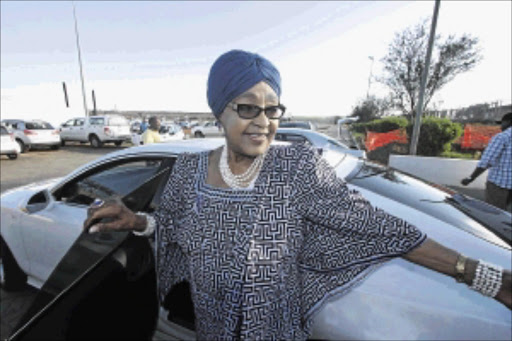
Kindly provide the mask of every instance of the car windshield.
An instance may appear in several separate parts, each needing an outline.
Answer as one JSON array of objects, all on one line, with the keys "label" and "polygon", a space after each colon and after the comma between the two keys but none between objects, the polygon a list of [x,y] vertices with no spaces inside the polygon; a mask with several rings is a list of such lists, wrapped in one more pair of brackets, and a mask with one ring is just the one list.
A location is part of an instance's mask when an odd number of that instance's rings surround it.
[{"label": "car windshield", "polygon": [[[464,230],[482,239],[505,248],[510,248],[499,234],[491,231],[496,229],[496,222],[475,218],[479,215],[483,216],[482,209],[476,204],[462,203],[449,193],[433,186],[425,181],[408,174],[367,161],[364,161],[359,168],[346,178],[349,183],[374,192],[425,213],[449,224]],[[467,216],[473,218],[468,221]],[[498,210],[493,209],[491,214]],[[484,205],[490,210],[489,205]]]},{"label": "car windshield", "polygon": [[51,123],[40,121],[34,121],[30,122],[26,122],[25,125],[26,129],[37,130],[43,130],[47,129],[50,130],[55,128],[50,124]]},{"label": "car windshield", "polygon": [[124,117],[116,116],[111,116],[113,117],[109,117],[108,121],[110,126],[125,126],[129,125],[128,121]]}]

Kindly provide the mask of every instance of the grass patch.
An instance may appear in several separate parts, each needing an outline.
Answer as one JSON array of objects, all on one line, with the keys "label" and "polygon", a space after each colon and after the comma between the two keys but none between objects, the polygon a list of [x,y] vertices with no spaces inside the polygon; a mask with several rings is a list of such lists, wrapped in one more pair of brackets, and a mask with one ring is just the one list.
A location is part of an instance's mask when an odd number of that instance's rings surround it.
[{"label": "grass patch", "polygon": [[451,158],[468,159],[474,159],[474,157],[473,153],[465,153],[450,151],[445,151],[440,154],[441,157]]}]

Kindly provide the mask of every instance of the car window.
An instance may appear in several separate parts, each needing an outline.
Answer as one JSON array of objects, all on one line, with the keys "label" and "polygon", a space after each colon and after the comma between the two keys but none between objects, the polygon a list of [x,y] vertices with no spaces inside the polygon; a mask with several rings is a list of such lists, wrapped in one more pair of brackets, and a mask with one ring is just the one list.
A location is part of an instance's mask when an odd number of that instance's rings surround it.
[{"label": "car window", "polygon": [[8,130],[4,127],[3,126],[1,127],[0,128],[1,135],[9,135],[9,134]]},{"label": "car window", "polygon": [[92,117],[89,119],[90,125],[104,125],[104,118],[100,117]]},{"label": "car window", "polygon": [[111,126],[124,126],[129,125],[128,121],[123,117],[117,116],[112,116],[108,118],[108,124]]},{"label": "car window", "polygon": [[310,141],[306,138],[304,136],[293,134],[283,134],[284,137],[285,135],[285,141],[296,142],[306,143],[310,145],[311,145]]},{"label": "car window", "polygon": [[72,126],[74,123],[74,119],[72,119],[67,121],[61,126],[65,127]]},{"label": "car window", "polygon": [[39,121],[35,121],[31,122],[26,122],[25,125],[26,129],[37,130],[45,130],[54,129],[54,128],[50,123],[42,121],[38,122]]},{"label": "car window", "polygon": [[80,119],[76,119],[74,123],[75,126],[83,126],[85,121],[85,119],[81,118]]},{"label": "car window", "polygon": [[70,203],[85,205],[89,205],[93,202],[95,198],[106,199],[115,196],[122,197],[131,192],[156,174],[162,163],[162,159],[138,159],[127,162],[119,163],[107,168],[103,166],[101,170],[85,177],[71,182],[62,187],[55,195],[57,200],[61,200]]}]

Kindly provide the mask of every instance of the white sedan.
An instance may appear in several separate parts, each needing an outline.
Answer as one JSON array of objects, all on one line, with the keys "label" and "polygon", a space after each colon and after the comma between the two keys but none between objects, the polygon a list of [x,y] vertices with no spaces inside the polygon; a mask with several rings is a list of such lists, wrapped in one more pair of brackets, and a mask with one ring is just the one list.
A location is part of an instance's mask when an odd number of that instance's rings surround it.
[{"label": "white sedan", "polygon": [[[154,339],[194,339],[194,317],[187,287],[171,294],[159,308],[154,296],[154,272],[145,277],[151,290],[132,286],[138,282],[128,275],[117,276],[114,286],[99,280],[115,270],[101,272],[101,266],[110,258],[130,269],[130,251],[119,251],[119,234],[82,234],[82,223],[93,200],[118,195],[133,209],[151,212],[157,207],[162,190],[177,155],[183,152],[195,152],[216,148],[224,143],[224,139],[192,139],[125,149],[106,155],[82,167],[65,177],[10,190],[1,196],[2,267],[6,286],[14,289],[26,281],[52,297],[37,320],[26,316],[25,321],[32,321],[17,333],[29,333],[34,322],[44,321],[43,315],[61,311],[63,321],[78,316],[70,328],[44,329],[49,333],[65,332],[67,338],[92,330],[101,330],[105,338],[119,332],[134,333],[143,329],[145,315],[155,318],[147,322],[148,334]],[[346,295],[330,300],[315,316],[313,328],[313,339],[360,339],[364,340],[391,339],[413,340],[512,339],[512,317],[509,309],[492,299],[485,297],[450,278],[398,258],[382,265]],[[323,155],[352,189],[358,190],[373,204],[416,225],[434,239],[471,257],[478,258],[509,268],[512,260],[511,246],[510,214],[479,201],[429,185],[423,181],[360,158],[331,150]],[[146,303],[133,302],[145,292],[151,292]],[[112,319],[112,310],[124,316],[117,326]],[[83,298],[65,309],[62,305],[81,294]],[[90,328],[91,323],[108,323],[100,329]],[[94,313],[80,314],[87,309],[94,309]],[[135,291],[122,291],[129,286]]]},{"label": "white sedan", "polygon": [[0,125],[0,155],[7,155],[9,159],[13,160],[17,158],[21,151],[19,144],[15,140],[12,133],[10,133],[6,127]]}]

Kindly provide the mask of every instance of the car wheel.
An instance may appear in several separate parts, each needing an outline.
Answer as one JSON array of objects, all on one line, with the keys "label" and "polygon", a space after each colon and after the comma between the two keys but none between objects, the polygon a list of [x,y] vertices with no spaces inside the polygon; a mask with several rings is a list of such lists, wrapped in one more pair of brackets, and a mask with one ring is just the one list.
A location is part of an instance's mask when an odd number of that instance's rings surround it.
[{"label": "car wheel", "polygon": [[197,138],[202,138],[206,137],[201,133],[203,132],[198,131],[196,132],[195,132],[194,136]]},{"label": "car wheel", "polygon": [[53,150],[57,150],[61,147],[58,145],[52,145],[51,148]]},{"label": "car wheel", "polygon": [[16,139],[16,141],[18,144],[20,148],[20,152],[23,153],[25,153],[27,150],[27,148],[24,142],[20,139]]},{"label": "car wheel", "polygon": [[5,243],[3,239],[0,239],[0,286],[6,291],[17,291],[23,289],[26,284],[27,278],[26,274],[20,268],[8,247]]},{"label": "car wheel", "polygon": [[66,143],[65,140],[61,140],[61,146],[65,146]]},{"label": "car wheel", "polygon": [[8,158],[12,160],[13,160],[17,159],[18,155],[19,154],[8,154]]},{"label": "car wheel", "polygon": [[122,141],[116,141],[114,142],[115,146],[122,146],[120,145],[124,142]]},{"label": "car wheel", "polygon": [[101,147],[103,144],[100,140],[96,135],[92,135],[89,137],[89,141],[92,147],[97,148]]}]

